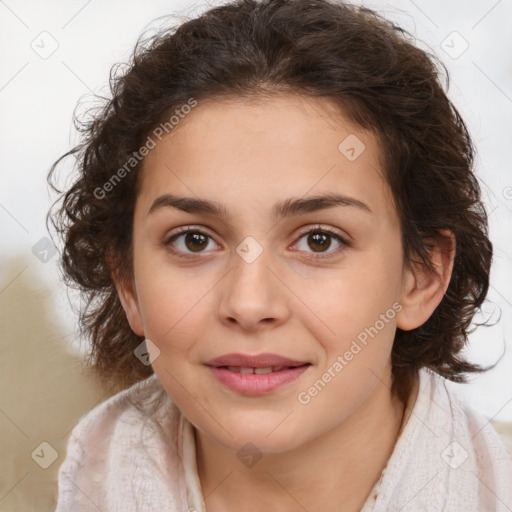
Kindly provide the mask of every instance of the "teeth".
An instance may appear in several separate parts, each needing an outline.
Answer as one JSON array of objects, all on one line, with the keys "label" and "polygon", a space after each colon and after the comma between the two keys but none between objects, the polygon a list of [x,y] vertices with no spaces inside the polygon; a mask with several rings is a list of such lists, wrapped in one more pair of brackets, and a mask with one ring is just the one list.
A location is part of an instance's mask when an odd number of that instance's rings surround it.
[{"label": "teeth", "polygon": [[254,373],[259,374],[266,374],[279,371],[286,367],[281,366],[277,367],[254,368],[250,367],[239,367],[229,366],[226,368],[230,371],[239,373],[244,374],[250,374]]},{"label": "teeth", "polygon": [[268,368],[256,368],[254,369],[254,373],[259,374],[265,374],[272,373],[273,369],[270,367],[266,367]]}]

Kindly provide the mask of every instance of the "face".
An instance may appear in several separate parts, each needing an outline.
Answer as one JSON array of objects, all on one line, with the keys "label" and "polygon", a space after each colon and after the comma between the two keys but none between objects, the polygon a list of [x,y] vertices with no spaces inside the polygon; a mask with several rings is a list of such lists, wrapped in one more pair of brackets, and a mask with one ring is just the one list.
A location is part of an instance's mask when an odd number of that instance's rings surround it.
[{"label": "face", "polygon": [[[237,99],[202,102],[146,156],[134,217],[134,287],[122,289],[122,301],[132,328],[158,347],[159,354],[151,365],[168,394],[193,424],[214,441],[235,451],[250,441],[264,453],[278,453],[308,442],[348,420],[390,376],[390,355],[405,288],[399,220],[382,174],[377,137],[351,123],[327,100],[292,96],[277,96],[257,104]],[[233,353],[246,355],[273,354],[305,364],[302,369],[282,370],[287,376],[239,374],[239,368],[214,370],[206,364],[218,357]],[[197,207],[192,201],[173,202],[170,196],[212,202],[222,211]]]}]

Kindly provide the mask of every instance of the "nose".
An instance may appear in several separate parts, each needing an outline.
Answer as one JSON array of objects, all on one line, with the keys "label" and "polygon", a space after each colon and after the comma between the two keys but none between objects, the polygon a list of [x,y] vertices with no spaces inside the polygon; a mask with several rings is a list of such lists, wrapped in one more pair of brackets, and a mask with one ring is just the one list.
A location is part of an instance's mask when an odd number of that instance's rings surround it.
[{"label": "nose", "polygon": [[221,295],[218,307],[218,315],[221,322],[231,328],[235,327],[244,331],[254,331],[272,329],[286,322],[290,315],[287,292],[287,288],[277,276],[279,274],[268,250],[264,250],[254,261],[248,262],[235,251],[232,258],[233,262],[232,269],[223,281]]}]

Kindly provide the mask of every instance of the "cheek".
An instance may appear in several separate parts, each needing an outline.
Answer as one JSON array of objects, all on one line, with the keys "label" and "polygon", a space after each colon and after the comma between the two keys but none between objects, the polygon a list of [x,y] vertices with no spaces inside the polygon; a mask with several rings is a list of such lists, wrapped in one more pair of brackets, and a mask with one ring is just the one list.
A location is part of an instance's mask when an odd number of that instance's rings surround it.
[{"label": "cheek", "polygon": [[[377,329],[387,336],[393,329],[393,320],[396,313],[392,306],[396,298],[395,285],[389,280],[393,273],[379,262],[375,260],[372,265],[366,264],[341,270],[337,276],[316,281],[316,286],[303,284],[297,294],[302,300],[301,308],[308,319],[309,328],[317,334],[319,339],[329,340],[335,344],[344,343],[356,338],[361,333],[377,324]],[[381,317],[387,314],[383,325]]]},{"label": "cheek", "polygon": [[190,276],[186,271],[171,269],[170,265],[153,265],[141,270],[137,278],[138,282],[137,289],[142,319],[147,337],[157,344],[162,352],[174,353],[188,349],[195,339],[199,339],[201,326],[205,325],[205,310],[208,306],[208,293],[214,284],[205,279]]}]

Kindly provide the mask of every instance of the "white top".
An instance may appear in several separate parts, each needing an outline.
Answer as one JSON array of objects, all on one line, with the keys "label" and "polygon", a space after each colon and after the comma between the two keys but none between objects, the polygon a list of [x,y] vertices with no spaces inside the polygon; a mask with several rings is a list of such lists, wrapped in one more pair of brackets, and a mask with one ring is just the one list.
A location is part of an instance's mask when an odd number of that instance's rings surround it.
[{"label": "white top", "polygon": [[[125,512],[129,511],[160,512],[205,512],[195,455],[194,428],[168,396],[156,376],[152,376],[113,396],[82,417],[71,433],[67,448],[67,455],[59,470],[57,512]],[[445,379],[430,371],[422,369],[420,373],[418,396],[401,432],[387,465],[360,512],[487,512],[512,512],[512,462],[495,430],[486,418],[467,407],[454,391],[446,386]],[[162,400],[153,414],[148,408],[158,399]],[[141,403],[140,410],[130,402],[138,399]]]}]

